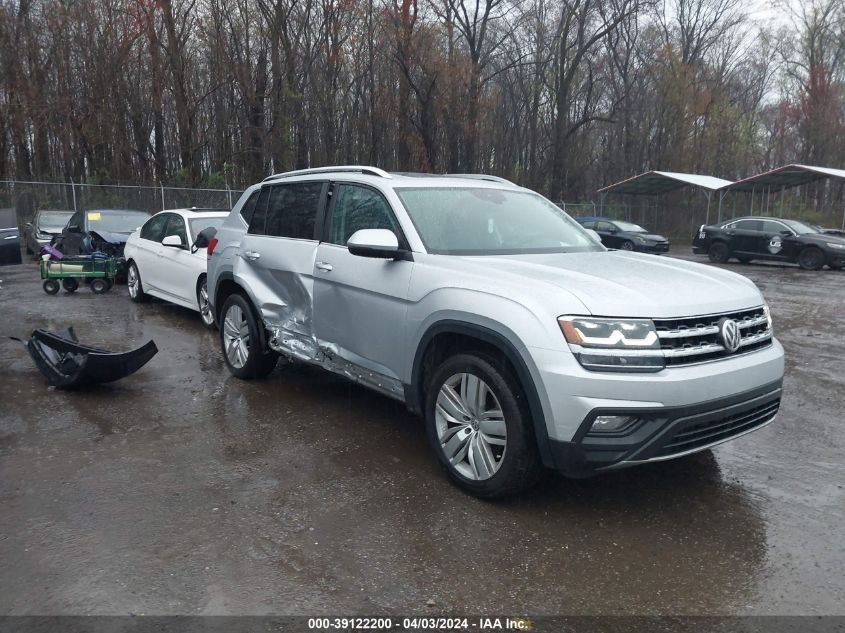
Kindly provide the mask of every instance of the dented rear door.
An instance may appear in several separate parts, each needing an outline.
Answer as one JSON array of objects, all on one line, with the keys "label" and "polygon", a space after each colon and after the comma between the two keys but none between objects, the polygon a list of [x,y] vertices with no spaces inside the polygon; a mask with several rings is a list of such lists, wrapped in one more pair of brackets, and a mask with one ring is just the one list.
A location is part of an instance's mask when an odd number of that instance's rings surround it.
[{"label": "dented rear door", "polygon": [[273,348],[305,360],[315,360],[317,349],[313,326],[313,269],[318,242],[316,238],[317,217],[324,204],[327,184],[323,180],[282,184],[268,184],[262,189],[247,233],[241,241],[238,259],[235,264],[235,276],[245,278],[270,336],[270,343]]}]

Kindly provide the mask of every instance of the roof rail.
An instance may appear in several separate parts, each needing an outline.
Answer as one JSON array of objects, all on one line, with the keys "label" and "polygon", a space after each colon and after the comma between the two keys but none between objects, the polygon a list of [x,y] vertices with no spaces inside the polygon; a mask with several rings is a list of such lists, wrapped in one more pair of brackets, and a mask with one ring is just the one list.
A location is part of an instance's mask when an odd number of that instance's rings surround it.
[{"label": "roof rail", "polygon": [[482,180],[517,186],[515,183],[506,179],[496,176],[484,174],[445,174],[445,176],[452,177],[469,179]]},{"label": "roof rail", "polygon": [[269,176],[262,181],[264,182],[289,177],[304,175],[327,173],[347,172],[358,173],[385,178],[393,178],[389,173],[379,168],[368,166],[347,165],[345,166],[330,166],[298,170],[281,173]]}]

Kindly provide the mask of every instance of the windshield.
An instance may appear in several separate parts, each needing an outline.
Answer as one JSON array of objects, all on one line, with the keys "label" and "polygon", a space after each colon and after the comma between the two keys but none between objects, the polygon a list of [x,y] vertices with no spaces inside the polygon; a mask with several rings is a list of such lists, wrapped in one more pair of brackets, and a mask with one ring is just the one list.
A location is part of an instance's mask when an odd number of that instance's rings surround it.
[{"label": "windshield", "polygon": [[206,217],[202,218],[193,218],[189,220],[191,235],[195,237],[204,229],[211,227],[218,229],[226,218],[224,217]]},{"label": "windshield", "polygon": [[615,221],[616,226],[622,231],[629,232],[642,233],[646,233],[646,230],[642,227],[638,225],[632,223],[621,221]]},{"label": "windshield", "polygon": [[599,251],[604,250],[581,226],[552,203],[534,193],[485,188],[396,188],[397,192],[429,253],[463,255],[484,255]]},{"label": "windshield", "polygon": [[98,231],[120,233],[130,233],[142,225],[150,216],[146,213],[141,211],[121,210],[105,210],[101,211],[90,211],[86,212],[89,231]]},{"label": "windshield", "polygon": [[38,225],[42,227],[64,227],[73,213],[72,211],[44,211],[39,214],[38,221]]},{"label": "windshield", "polygon": [[815,228],[809,225],[799,221],[789,220],[783,220],[784,225],[785,224],[799,235],[803,234],[818,233],[822,232],[817,228]]}]

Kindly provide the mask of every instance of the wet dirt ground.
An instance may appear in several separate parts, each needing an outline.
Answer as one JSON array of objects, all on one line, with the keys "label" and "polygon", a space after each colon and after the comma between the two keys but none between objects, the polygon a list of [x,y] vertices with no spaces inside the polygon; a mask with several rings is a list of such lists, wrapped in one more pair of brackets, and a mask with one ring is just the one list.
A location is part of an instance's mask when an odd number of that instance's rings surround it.
[{"label": "wet dirt ground", "polygon": [[[242,382],[230,377],[223,364],[215,331],[204,330],[196,313],[162,303],[132,304],[123,285],[101,297],[82,289],[72,296],[46,296],[33,264],[0,269],[0,488],[0,614],[373,614],[377,613],[674,614],[845,614],[845,377],[845,274],[765,265],[728,265],[758,283],[772,307],[777,335],[787,350],[785,397],[778,419],[766,428],[694,457],[573,482],[555,476],[520,498],[492,503],[469,498],[449,484],[429,451],[421,421],[390,400],[320,372],[300,367],[279,368],[264,382]],[[161,352],[139,373],[115,385],[80,394],[50,390],[21,345],[4,337],[72,324],[85,343],[123,351],[154,338]]]}]

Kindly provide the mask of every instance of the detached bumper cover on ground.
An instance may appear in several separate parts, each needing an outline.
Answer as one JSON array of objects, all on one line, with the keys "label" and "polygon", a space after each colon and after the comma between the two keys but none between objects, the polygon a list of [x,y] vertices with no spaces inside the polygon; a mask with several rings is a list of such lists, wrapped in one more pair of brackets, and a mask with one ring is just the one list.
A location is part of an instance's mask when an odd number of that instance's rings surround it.
[{"label": "detached bumper cover on ground", "polygon": [[137,349],[121,353],[117,353],[86,346],[79,343],[71,326],[66,331],[59,333],[52,333],[42,329],[35,330],[26,346],[36,365],[47,378],[51,385],[60,388],[72,388],[115,381],[130,375],[142,367],[157,353],[158,349],[152,340]]}]

